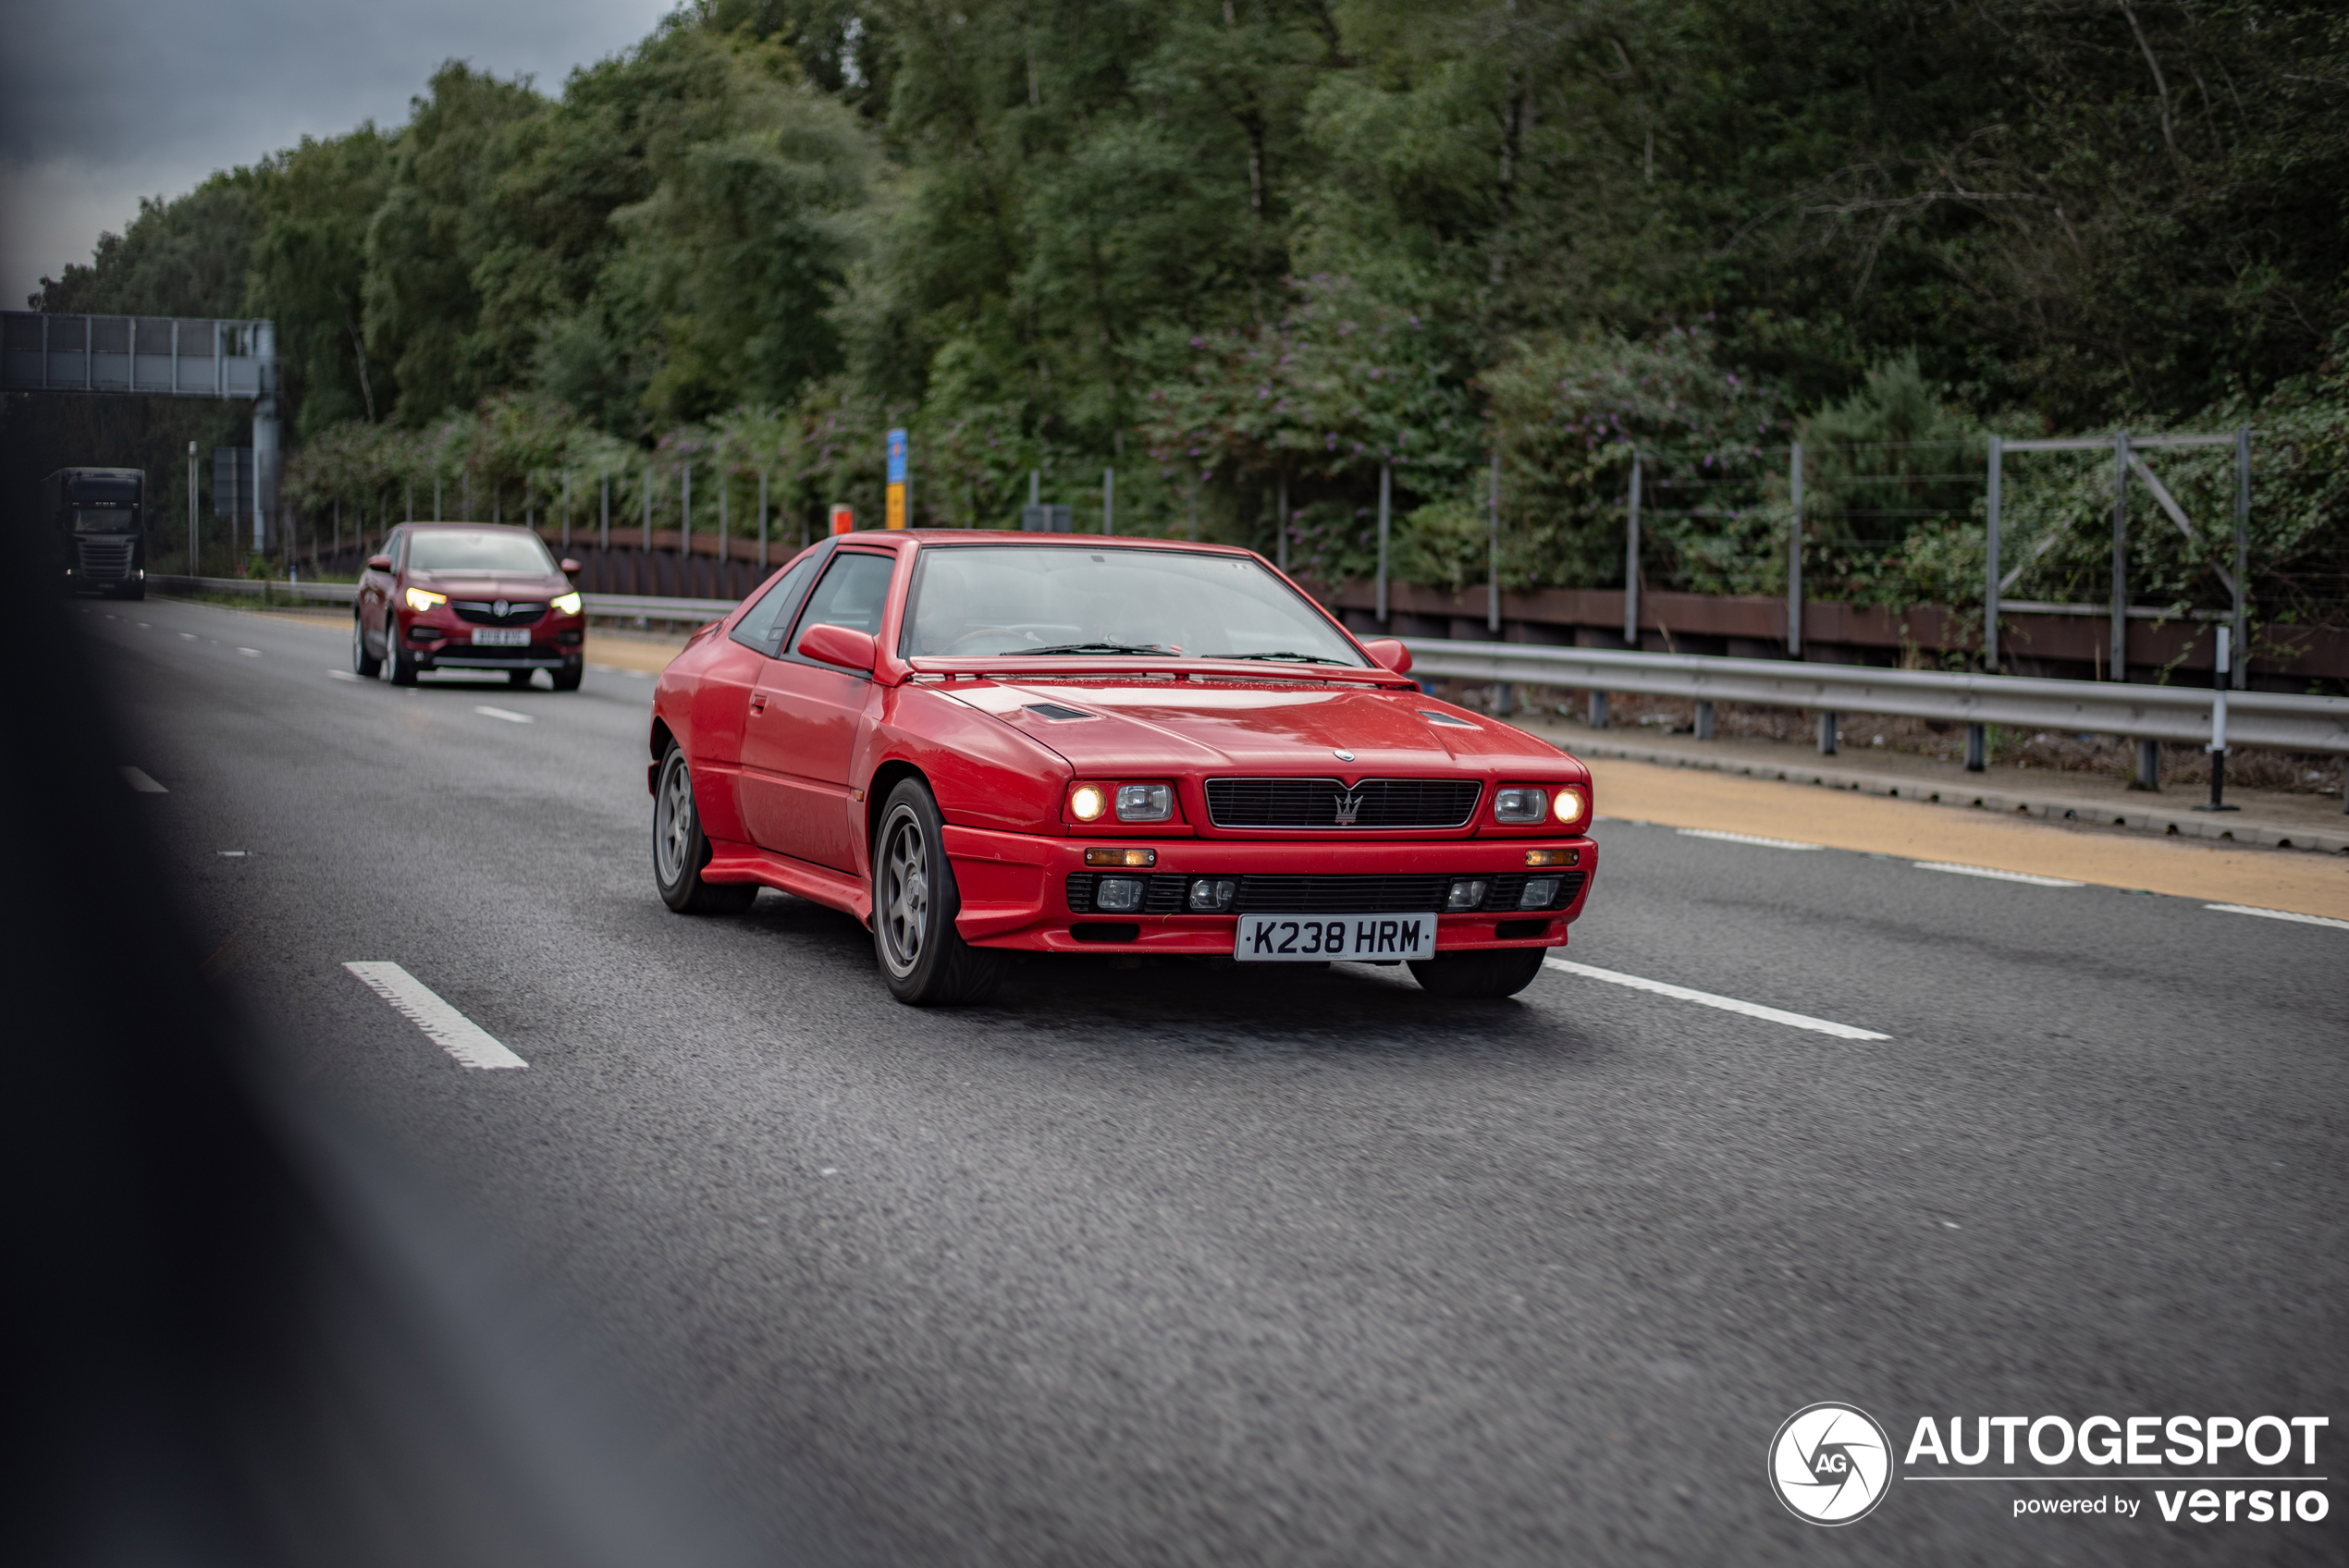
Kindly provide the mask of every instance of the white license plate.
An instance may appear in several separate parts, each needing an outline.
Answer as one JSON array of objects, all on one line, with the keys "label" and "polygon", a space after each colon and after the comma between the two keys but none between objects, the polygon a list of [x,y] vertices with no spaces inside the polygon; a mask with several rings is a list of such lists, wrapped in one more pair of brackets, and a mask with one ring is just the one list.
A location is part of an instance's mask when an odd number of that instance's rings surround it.
[{"label": "white license plate", "polygon": [[501,629],[476,628],[472,631],[472,643],[478,646],[524,647],[529,645],[532,637],[528,628]]},{"label": "white license plate", "polygon": [[1250,914],[1238,917],[1234,957],[1242,962],[1388,961],[1434,957],[1437,918],[1432,912],[1404,914],[1327,914],[1310,916]]}]

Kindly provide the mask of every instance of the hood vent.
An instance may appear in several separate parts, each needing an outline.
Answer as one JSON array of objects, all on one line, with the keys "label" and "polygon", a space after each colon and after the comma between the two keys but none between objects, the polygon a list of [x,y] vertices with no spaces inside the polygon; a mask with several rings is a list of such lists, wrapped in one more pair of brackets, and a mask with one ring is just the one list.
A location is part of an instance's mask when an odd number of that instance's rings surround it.
[{"label": "hood vent", "polygon": [[1025,704],[1026,710],[1048,720],[1062,721],[1091,718],[1099,716],[1060,704],[1047,702]]}]

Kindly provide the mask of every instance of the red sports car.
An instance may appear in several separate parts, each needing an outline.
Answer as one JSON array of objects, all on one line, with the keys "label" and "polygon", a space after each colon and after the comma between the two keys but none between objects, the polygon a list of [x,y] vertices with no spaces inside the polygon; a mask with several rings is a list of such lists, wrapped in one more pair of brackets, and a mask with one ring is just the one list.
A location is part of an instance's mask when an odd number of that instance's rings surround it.
[{"label": "red sports car", "polygon": [[464,523],[408,523],[394,529],[382,553],[369,558],[354,596],[352,668],[363,677],[387,676],[394,684],[412,684],[421,671],[437,668],[504,673],[514,686],[527,686],[537,669],[548,670],[555,691],[576,691],[582,682],[585,620],[583,600],[568,577],[580,570],[577,561],[556,562],[535,533],[523,528]]},{"label": "red sports car", "polygon": [[840,534],[805,551],[724,619],[701,628],[658,680],[650,739],[656,883],[679,913],[739,913],[767,886],[837,908],[868,923],[886,982],[899,999],[920,1006],[976,1000],[993,987],[1009,951],[1212,956],[1247,962],[1408,962],[1422,987],[1450,997],[1503,997],[1523,988],[1582,909],[1594,863],[1590,773],[1580,762],[1521,731],[1420,693],[1399,642],[1360,642],[1259,556],[1240,549],[1159,541],[947,531]]}]

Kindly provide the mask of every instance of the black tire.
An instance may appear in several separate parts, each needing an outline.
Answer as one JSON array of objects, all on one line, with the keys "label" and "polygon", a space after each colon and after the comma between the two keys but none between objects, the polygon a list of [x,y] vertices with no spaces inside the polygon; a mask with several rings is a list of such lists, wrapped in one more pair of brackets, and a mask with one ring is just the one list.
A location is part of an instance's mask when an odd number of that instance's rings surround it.
[{"label": "black tire", "polygon": [[400,686],[416,685],[419,671],[414,656],[402,646],[399,636],[396,613],[387,611],[384,632],[385,651],[384,668],[391,683]]},{"label": "black tire", "polygon": [[528,668],[510,670],[508,679],[510,687],[518,689],[530,686],[535,670]]},{"label": "black tire", "polygon": [[899,1001],[916,1006],[954,1006],[983,1001],[1002,980],[1006,961],[1000,951],[972,947],[961,938],[953,925],[959,911],[959,892],[942,846],[942,819],[930,791],[919,779],[906,778],[891,790],[874,842],[872,882],[872,925],[877,958],[890,989]]},{"label": "black tire", "polygon": [[382,660],[369,653],[364,639],[364,624],[363,619],[354,613],[352,627],[352,668],[354,673],[363,679],[377,679],[381,672]]},{"label": "black tire", "polygon": [[1499,998],[1513,996],[1526,987],[1541,972],[1546,949],[1539,947],[1470,950],[1437,955],[1433,960],[1410,962],[1409,968],[1421,988],[1430,994],[1451,998]]},{"label": "black tire", "polygon": [[584,667],[578,664],[571,664],[550,672],[552,687],[555,692],[575,692],[580,689],[584,673]]},{"label": "black tire", "polygon": [[759,888],[754,884],[708,884],[699,875],[711,857],[711,848],[700,827],[692,778],[682,749],[672,743],[663,759],[655,793],[654,824],[654,868],[657,888],[664,902],[676,913],[741,913],[754,904]]}]

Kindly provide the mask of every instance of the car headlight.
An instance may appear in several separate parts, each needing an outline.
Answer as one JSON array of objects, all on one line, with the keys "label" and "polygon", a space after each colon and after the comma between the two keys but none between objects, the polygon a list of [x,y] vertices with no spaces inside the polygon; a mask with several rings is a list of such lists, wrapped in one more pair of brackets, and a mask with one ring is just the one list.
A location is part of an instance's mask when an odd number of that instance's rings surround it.
[{"label": "car headlight", "polygon": [[1519,786],[1502,789],[1495,794],[1494,819],[1502,823],[1525,825],[1539,824],[1548,815],[1549,802],[1543,789]]},{"label": "car headlight", "polygon": [[1077,821],[1089,823],[1101,817],[1107,806],[1107,801],[1101,790],[1094,785],[1081,785],[1073,790],[1068,797],[1067,807],[1070,815]]},{"label": "car headlight", "polygon": [[1116,789],[1115,812],[1118,820],[1125,822],[1162,822],[1171,816],[1173,802],[1171,786],[1163,783],[1150,784],[1123,784]]},{"label": "car headlight", "polygon": [[421,613],[430,610],[447,602],[447,595],[414,587],[409,587],[404,592],[405,602],[411,610]]},{"label": "car headlight", "polygon": [[1096,909],[1105,913],[1134,913],[1141,908],[1148,885],[1140,878],[1117,876],[1103,876],[1096,885],[1093,902]]},{"label": "car headlight", "polygon": [[1447,913],[1477,910],[1484,901],[1489,887],[1489,877],[1454,879],[1449,885],[1445,908]]},{"label": "car headlight", "polygon": [[1571,826],[1581,822],[1587,815],[1587,802],[1581,790],[1564,787],[1556,791],[1551,807],[1556,820],[1562,825]]},{"label": "car headlight", "polygon": [[583,607],[584,600],[580,593],[574,591],[558,595],[550,601],[552,608],[560,615],[567,616],[578,614]]}]

